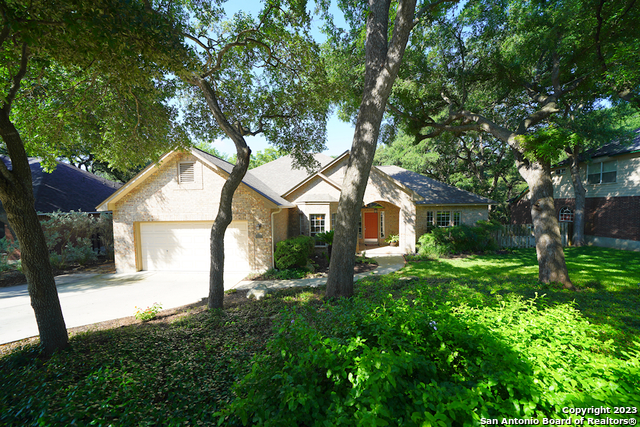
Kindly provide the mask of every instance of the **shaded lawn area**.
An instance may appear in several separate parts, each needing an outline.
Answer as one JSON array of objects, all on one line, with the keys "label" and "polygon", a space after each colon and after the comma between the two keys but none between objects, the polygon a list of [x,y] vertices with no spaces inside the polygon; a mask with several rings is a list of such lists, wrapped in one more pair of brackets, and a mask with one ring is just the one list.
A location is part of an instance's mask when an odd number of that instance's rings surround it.
[{"label": "shaded lawn area", "polygon": [[568,418],[562,407],[633,406],[640,400],[640,328],[638,303],[640,295],[640,254],[599,248],[567,249],[570,273],[582,292],[567,291],[558,286],[537,283],[535,251],[524,250],[506,254],[408,263],[399,273],[358,281],[353,298],[323,301],[324,288],[297,288],[280,291],[260,301],[238,298],[223,311],[206,311],[206,302],[169,316],[162,311],[158,319],[124,327],[87,332],[71,337],[71,347],[47,359],[40,358],[36,347],[28,345],[0,358],[0,425],[16,426],[33,425],[336,425],[444,425],[481,425],[480,418]]},{"label": "shaded lawn area", "polygon": [[[630,336],[640,337],[640,252],[594,247],[565,248],[565,256],[570,277],[575,285],[581,289],[577,292],[565,290],[560,286],[542,284],[537,281],[538,269],[535,249],[517,249],[505,254],[472,255],[465,257],[409,262],[402,272],[402,276],[414,276],[433,281],[433,292],[460,293],[467,289],[478,292],[478,302],[486,303],[496,294],[516,293],[526,297],[545,295],[544,299],[549,303],[563,303],[575,301],[576,308],[595,323],[602,325],[603,332],[627,342]],[[455,286],[450,286],[451,279],[455,279]]]}]

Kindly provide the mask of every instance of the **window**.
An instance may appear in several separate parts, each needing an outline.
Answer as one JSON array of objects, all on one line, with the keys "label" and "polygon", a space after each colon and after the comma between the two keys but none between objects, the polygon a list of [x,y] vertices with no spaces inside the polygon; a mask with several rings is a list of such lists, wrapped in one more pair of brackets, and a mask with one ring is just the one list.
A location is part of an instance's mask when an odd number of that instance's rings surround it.
[{"label": "window", "polygon": [[299,231],[301,235],[307,235],[306,228],[305,214],[301,213],[299,215]]},{"label": "window", "polygon": [[607,162],[592,163],[587,166],[587,182],[590,184],[615,183],[617,178],[617,161],[611,161]]},{"label": "window", "polygon": [[337,220],[337,213],[332,213],[331,216],[331,229],[335,229],[336,228]]},{"label": "window", "polygon": [[427,214],[427,226],[432,225],[433,225],[433,213],[432,211],[428,211]]},{"label": "window", "polygon": [[451,213],[448,211],[439,211],[437,212],[436,213],[436,225],[440,227],[448,227],[450,224],[450,219]]},{"label": "window", "polygon": [[461,212],[453,212],[453,225],[456,226],[460,225],[461,223]]},{"label": "window", "polygon": [[559,214],[559,221],[562,222],[573,222],[574,213],[573,210],[568,207],[564,206],[566,207],[561,208]]},{"label": "window", "polygon": [[310,234],[313,238],[317,234],[325,231],[325,214],[310,214]]},{"label": "window", "polygon": [[385,237],[385,229],[384,212],[380,212],[380,237]]},{"label": "window", "polygon": [[558,169],[553,172],[553,174],[558,175],[564,175],[566,171],[566,169],[564,168],[560,168],[562,169]]},{"label": "window", "polygon": [[195,162],[179,162],[179,183],[195,183]]},{"label": "window", "polygon": [[362,215],[361,213],[359,218],[358,225],[358,237],[361,238],[362,238]]}]

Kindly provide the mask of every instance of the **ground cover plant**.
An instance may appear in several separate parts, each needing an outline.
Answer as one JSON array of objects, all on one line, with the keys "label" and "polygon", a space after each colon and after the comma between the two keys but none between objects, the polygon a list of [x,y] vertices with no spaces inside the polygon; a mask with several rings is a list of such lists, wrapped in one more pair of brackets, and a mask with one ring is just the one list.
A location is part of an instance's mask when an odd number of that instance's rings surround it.
[{"label": "ground cover plant", "polygon": [[[639,254],[604,249],[583,248],[567,251],[569,271],[577,271],[572,280],[584,291],[574,292],[536,282],[535,272],[522,267],[529,263],[536,267],[535,252],[523,250],[506,254],[411,262],[400,273],[358,281],[354,298],[323,301],[324,289],[290,289],[236,306],[225,302],[226,311],[195,311],[172,323],[164,322],[160,313],[157,319],[129,327],[89,333],[72,338],[72,347],[47,359],[34,358],[35,348],[27,348],[0,359],[0,425],[101,425],[218,425],[479,425],[482,418],[567,418],[561,407],[637,407],[640,400],[640,315],[635,307],[640,296]],[[609,414],[613,418],[634,415]]]}]

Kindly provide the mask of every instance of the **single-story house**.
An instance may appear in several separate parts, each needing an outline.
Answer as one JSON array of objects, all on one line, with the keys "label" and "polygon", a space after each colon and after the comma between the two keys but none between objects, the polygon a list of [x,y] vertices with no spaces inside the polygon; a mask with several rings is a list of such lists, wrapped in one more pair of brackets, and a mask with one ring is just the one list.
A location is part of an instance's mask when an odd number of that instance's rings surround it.
[{"label": "single-story house", "polygon": [[[585,188],[585,239],[587,244],[624,249],[640,250],[640,128],[631,144],[624,145],[617,142],[611,143],[587,152],[580,164],[581,179]],[[552,172],[556,213],[560,222],[572,223],[575,209],[575,196],[569,168],[566,161],[553,167]],[[530,206],[526,193],[512,203],[512,223],[517,224],[531,223]]]},{"label": "single-story house", "polygon": [[[56,168],[50,173],[44,171],[41,158],[28,158],[31,172],[36,212],[44,214],[60,211],[61,212],[81,211],[87,213],[96,213],[96,205],[115,192],[122,184],[111,181],[62,162],[57,162]],[[9,232],[7,216],[0,202],[0,237],[4,237],[5,232]],[[0,158],[10,170],[11,168],[11,159],[7,156],[0,156]]]},{"label": "single-story house", "polygon": [[[187,151],[172,151],[163,155],[158,162],[148,167],[99,205],[97,209],[113,211],[116,268],[118,272],[132,272],[142,270],[160,270],[209,271],[209,231],[217,213],[221,189],[234,165],[198,149]],[[286,156],[248,171],[234,196],[232,206],[233,220],[225,236],[225,270],[238,273],[263,271],[272,267],[275,243],[299,234],[312,235],[334,228],[339,198],[349,153],[345,152],[335,159],[321,154],[314,155],[321,168],[314,173],[292,168],[292,157]],[[406,252],[414,252],[417,238],[427,230],[428,224],[443,226],[474,223],[488,218],[488,207],[493,201],[395,166],[380,166],[372,168],[364,198],[359,232],[362,244],[382,245],[390,234],[398,234],[400,248]]]}]

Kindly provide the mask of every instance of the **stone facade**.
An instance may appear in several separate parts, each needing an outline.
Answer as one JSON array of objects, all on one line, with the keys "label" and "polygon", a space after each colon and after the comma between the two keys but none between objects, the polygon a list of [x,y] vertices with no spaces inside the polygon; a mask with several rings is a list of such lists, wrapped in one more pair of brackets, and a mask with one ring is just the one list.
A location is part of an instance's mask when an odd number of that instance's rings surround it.
[{"label": "stone facade", "polygon": [[488,220],[488,210],[486,206],[463,206],[423,205],[419,205],[417,209],[416,234],[418,238],[427,232],[428,224],[428,212],[432,212],[432,217],[435,222],[437,212],[442,211],[451,212],[452,217],[454,212],[460,212],[461,219],[461,223],[466,225],[473,226],[479,221],[484,220],[484,221]]},{"label": "stone facade", "polygon": [[[219,207],[220,192],[226,178],[223,173],[202,163],[194,156],[188,153],[176,153],[164,162],[156,166],[152,174],[118,201],[113,211],[115,256],[117,272],[131,272],[140,270],[141,266],[138,223],[142,222],[161,221],[169,222],[178,221],[214,221]],[[275,206],[242,183],[234,195],[232,210],[234,221],[248,220],[249,240],[248,254],[253,254],[249,260],[252,271],[264,271],[272,266],[271,213],[276,211]],[[195,162],[194,175],[194,182],[185,185],[178,182],[178,172],[179,162]]]}]

